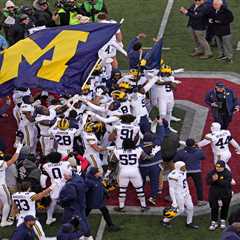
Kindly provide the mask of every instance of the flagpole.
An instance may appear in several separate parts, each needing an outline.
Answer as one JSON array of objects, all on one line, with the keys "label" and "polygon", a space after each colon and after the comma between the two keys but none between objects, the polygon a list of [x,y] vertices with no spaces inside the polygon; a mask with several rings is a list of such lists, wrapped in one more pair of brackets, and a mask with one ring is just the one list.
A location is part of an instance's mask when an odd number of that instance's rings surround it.
[{"label": "flagpole", "polygon": [[[83,89],[84,87],[87,83],[91,76],[97,65],[101,63],[102,59],[98,58],[98,59],[95,64],[91,71],[90,72],[82,87]],[[125,20],[123,17],[120,22],[120,25],[122,25]]]},{"label": "flagpole", "polygon": [[83,89],[84,87],[87,83],[91,76],[97,65],[100,64],[101,60],[99,57],[91,71],[90,72],[82,87]]}]

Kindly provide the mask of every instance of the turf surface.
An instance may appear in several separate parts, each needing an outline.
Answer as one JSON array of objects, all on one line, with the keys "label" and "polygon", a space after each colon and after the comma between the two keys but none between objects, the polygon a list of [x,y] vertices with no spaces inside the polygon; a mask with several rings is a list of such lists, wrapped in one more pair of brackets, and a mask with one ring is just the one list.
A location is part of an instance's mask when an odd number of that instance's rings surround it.
[{"label": "turf surface", "polygon": [[[187,24],[187,18],[179,13],[180,6],[189,7],[192,1],[190,0],[175,0],[175,3],[171,13],[164,38],[164,43],[165,47],[169,47],[172,49],[169,51],[164,51],[164,59],[171,65],[177,68],[182,67],[189,71],[221,71],[240,72],[240,52],[235,51],[234,60],[234,64],[224,64],[226,63],[216,61],[215,59],[218,55],[217,49],[213,47],[214,57],[208,60],[201,60],[197,58],[190,57],[189,55],[192,51],[194,47],[193,43],[191,39],[191,35],[189,31],[186,26]],[[240,7],[239,0],[233,0],[229,1],[228,0],[230,9],[233,11],[235,19],[232,25],[234,48],[236,48],[237,41],[240,41],[240,33],[239,29],[240,17],[239,13],[240,11]]]},{"label": "turf surface", "polygon": [[208,229],[209,219],[208,215],[196,217],[195,222],[201,227],[197,230],[189,229],[185,227],[185,217],[177,217],[173,222],[171,229],[167,229],[161,226],[160,222],[162,217],[154,216],[121,216],[116,215],[114,218],[114,222],[119,225],[124,229],[118,233],[114,234],[105,232],[103,240],[135,240],[133,239],[142,240],[203,240],[220,240],[221,229],[211,233]]},{"label": "turf surface", "polygon": [[[57,222],[52,224],[49,226],[45,225],[45,222],[46,214],[42,215],[39,215],[39,220],[41,223],[44,231],[47,237],[55,237],[57,232],[59,229],[61,225],[61,215],[56,215],[57,221]],[[92,234],[95,236],[98,229],[98,227],[100,223],[100,215],[93,214],[95,215],[90,215],[89,222],[91,226]],[[12,226],[3,228],[0,228],[0,238],[10,238],[12,234],[15,229],[15,225]]]}]

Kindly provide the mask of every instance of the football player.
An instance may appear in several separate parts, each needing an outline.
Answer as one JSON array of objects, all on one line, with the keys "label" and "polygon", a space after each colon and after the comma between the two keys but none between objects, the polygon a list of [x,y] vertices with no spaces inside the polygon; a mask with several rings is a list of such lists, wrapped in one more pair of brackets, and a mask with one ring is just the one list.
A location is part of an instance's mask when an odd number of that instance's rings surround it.
[{"label": "football player", "polygon": [[64,118],[57,120],[57,127],[53,126],[49,131],[51,135],[51,137],[52,135],[57,146],[57,148],[56,146],[57,152],[61,153],[63,156],[63,157],[68,155],[69,153],[73,152],[74,138],[80,134],[80,132],[78,129],[74,128],[70,128],[70,124],[68,119]]},{"label": "football player", "polygon": [[47,163],[44,164],[42,168],[43,168],[44,174],[42,174],[41,179],[41,184],[44,189],[46,186],[47,175],[51,178],[51,183],[55,185],[54,189],[52,190],[50,194],[51,202],[49,208],[48,206],[46,224],[49,225],[56,221],[56,218],[53,218],[53,214],[57,201],[60,192],[65,183],[63,174],[65,170],[71,169],[70,163],[67,161],[61,161],[62,157],[62,155],[58,152],[51,152],[51,153],[47,155]]},{"label": "football player", "polygon": [[11,207],[11,197],[9,191],[7,187],[6,180],[6,170],[8,167],[16,162],[19,156],[19,154],[22,148],[23,144],[18,144],[18,145],[15,153],[9,161],[4,161],[4,159],[0,159],[0,199],[3,204],[2,215],[1,224],[0,222],[0,227],[3,227],[8,226],[13,224],[13,222],[11,222],[7,221],[8,217],[10,213]]},{"label": "football player", "polygon": [[[158,108],[159,112],[161,118],[167,120],[169,124],[169,129],[175,133],[178,132],[170,127],[170,123],[172,118],[172,113],[174,105],[174,95],[173,90],[175,90],[177,84],[181,83],[180,81],[176,80],[175,79],[173,75],[173,71],[171,67],[167,65],[163,64],[165,65],[162,65],[160,70],[161,76],[162,76],[161,81],[157,81],[154,88],[152,88],[151,93],[151,98],[152,104]],[[174,117],[175,121],[180,121],[180,119],[175,118]]]},{"label": "football player", "polygon": [[[193,224],[193,217],[194,209],[192,201],[192,198],[190,194],[186,176],[186,166],[184,162],[180,161],[179,161],[175,163],[175,170],[171,171],[168,176],[169,190],[170,195],[172,202],[172,208],[176,210],[178,215],[182,214],[185,210],[186,211],[187,217],[186,226],[190,228],[197,229],[198,229],[198,226]],[[165,227],[171,227],[170,225],[170,221],[172,218],[168,218],[166,214],[163,219],[162,224]]]},{"label": "football player", "polygon": [[47,155],[53,150],[54,144],[53,138],[50,136],[49,131],[51,126],[53,126],[56,121],[56,111],[53,109],[49,109],[43,106],[39,106],[37,109],[37,116],[35,117],[35,121],[37,124],[39,128],[40,132],[40,138],[39,138],[41,146],[43,156],[45,156]]},{"label": "football player", "polygon": [[[12,199],[14,203],[13,206],[14,210],[17,215],[17,226],[18,226],[24,221],[24,217],[28,215],[33,215],[31,216],[36,217],[36,201],[40,200],[51,192],[53,188],[53,186],[52,186],[37,194],[36,193],[31,191],[31,183],[29,182],[23,182],[21,185],[21,192],[17,192],[12,195]],[[39,240],[44,240],[46,239],[45,234],[39,221],[36,220],[35,224],[33,228],[35,233]]]},{"label": "football player", "polygon": [[25,96],[22,98],[23,102],[20,107],[20,117],[19,130],[23,133],[24,137],[24,142],[28,147],[29,145],[31,153],[35,154],[36,153],[37,139],[37,133],[38,135],[37,129],[35,124],[35,120],[34,115],[35,109],[33,104],[34,102],[34,98],[31,96]]},{"label": "football player", "polygon": [[162,80],[157,76],[153,76],[152,74],[152,77],[147,81],[145,85],[139,85],[136,89],[136,91],[132,93],[131,97],[131,101],[132,111],[133,115],[137,117],[139,125],[140,125],[141,131],[143,134],[150,131],[151,125],[149,121],[149,116],[148,111],[146,105],[146,94],[158,80]]},{"label": "football player", "polygon": [[122,114],[131,114],[131,105],[130,101],[129,101],[126,93],[122,91],[118,90],[116,90],[112,92],[111,95],[113,99],[113,100],[118,101],[119,101],[121,105],[119,109],[122,111]]},{"label": "football player", "polygon": [[[136,147],[135,143],[129,139],[124,139],[121,149],[115,149],[111,157],[110,162],[112,165],[118,163],[119,167],[118,177],[119,191],[119,207],[115,208],[115,210],[120,212],[124,212],[127,188],[130,181],[136,190],[138,198],[140,202],[141,207],[141,211],[146,211],[147,209],[145,196],[143,188],[143,181],[139,169],[139,160],[145,158],[145,155],[141,147]],[[110,167],[111,169],[111,164]]]},{"label": "football player", "polygon": [[115,144],[117,148],[118,149],[122,148],[123,141],[126,139],[129,139],[133,141],[137,146],[139,143],[141,137],[142,139],[142,133],[141,135],[140,127],[136,124],[134,124],[135,122],[136,117],[130,114],[126,115],[123,115],[120,117],[121,123],[113,126],[113,131],[109,137],[112,139],[114,139]]},{"label": "football player", "polygon": [[99,144],[99,141],[96,135],[98,133],[102,130],[104,126],[103,123],[99,122],[90,122],[92,121],[88,122],[84,125],[84,130],[82,134],[82,138],[84,143],[85,152],[84,150],[84,157],[89,161],[90,165],[91,165],[97,168],[102,172],[103,172],[102,165],[102,161],[100,157],[100,153],[107,151],[107,149]]},{"label": "football player", "polygon": [[[231,153],[229,149],[229,144],[231,144],[235,149],[238,154],[240,154],[240,147],[238,143],[234,140],[229,130],[221,130],[221,126],[218,122],[213,122],[211,125],[211,133],[206,134],[205,139],[204,139],[198,143],[198,147],[203,147],[209,144],[211,144],[212,151],[214,156],[214,163],[215,165],[218,160],[222,160],[225,162],[227,169],[231,171],[228,162],[231,157]],[[233,179],[233,185],[235,181]]]},{"label": "football player", "polygon": [[31,93],[30,89],[24,88],[18,88],[14,89],[14,90],[12,98],[15,105],[13,109],[13,115],[16,120],[17,124],[18,126],[20,122],[20,107],[22,103],[22,97],[31,95]]}]

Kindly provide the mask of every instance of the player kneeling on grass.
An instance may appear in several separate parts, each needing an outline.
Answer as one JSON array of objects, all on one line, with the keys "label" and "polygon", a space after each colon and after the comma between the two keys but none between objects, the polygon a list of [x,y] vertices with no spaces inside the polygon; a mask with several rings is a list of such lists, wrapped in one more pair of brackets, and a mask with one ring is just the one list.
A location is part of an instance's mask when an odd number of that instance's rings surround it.
[{"label": "player kneeling on grass", "polygon": [[130,181],[136,190],[137,195],[141,205],[142,212],[148,209],[146,205],[145,195],[143,188],[143,181],[140,173],[139,166],[139,159],[145,159],[145,154],[141,147],[136,147],[134,141],[129,139],[125,139],[122,145],[122,149],[115,149],[111,158],[110,163],[116,166],[114,163],[118,162],[119,164],[118,180],[119,188],[119,207],[115,208],[116,211],[123,212],[125,207],[126,193]]},{"label": "player kneeling on grass", "polygon": [[32,216],[32,220],[30,221],[34,221],[33,229],[36,235],[39,240],[43,240],[46,239],[46,238],[41,225],[35,218],[36,216],[36,201],[38,201],[45,197],[51,192],[54,187],[55,186],[52,186],[41,192],[37,194],[36,193],[31,191],[31,183],[29,182],[23,182],[21,185],[21,192],[14,193],[12,197],[14,203],[13,207],[15,212],[17,216],[17,226],[19,226],[24,222],[25,224],[25,220],[26,216],[30,215]]},{"label": "player kneeling on grass", "polygon": [[169,191],[172,201],[172,205],[169,209],[165,209],[164,213],[164,217],[162,223],[163,227],[171,227],[170,222],[174,217],[181,214],[185,211],[186,211],[187,217],[186,227],[196,229],[200,228],[198,226],[193,224],[192,219],[193,221],[193,216],[194,210],[191,196],[190,194],[186,176],[186,166],[184,162],[180,161],[179,161],[175,163],[175,170],[171,171],[168,176],[169,187]]}]

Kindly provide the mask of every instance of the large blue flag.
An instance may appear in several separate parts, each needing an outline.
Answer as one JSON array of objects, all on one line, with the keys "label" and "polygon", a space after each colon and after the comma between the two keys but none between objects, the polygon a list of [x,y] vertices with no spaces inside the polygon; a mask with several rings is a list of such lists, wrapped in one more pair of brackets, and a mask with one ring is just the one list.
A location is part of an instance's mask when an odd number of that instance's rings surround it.
[{"label": "large blue flag", "polygon": [[83,24],[72,26],[68,26],[45,29],[35,33],[0,53],[0,96],[5,96],[11,93],[15,87],[20,87],[39,88],[58,93],[77,93],[81,88],[88,75],[98,59],[98,50],[107,43],[121,26],[118,24],[89,23],[91,24]]},{"label": "large blue flag", "polygon": [[162,38],[154,44],[151,50],[149,50],[146,54],[144,58],[147,62],[145,68],[149,70],[155,69],[159,69],[161,65],[161,58],[162,52],[163,40]]}]

